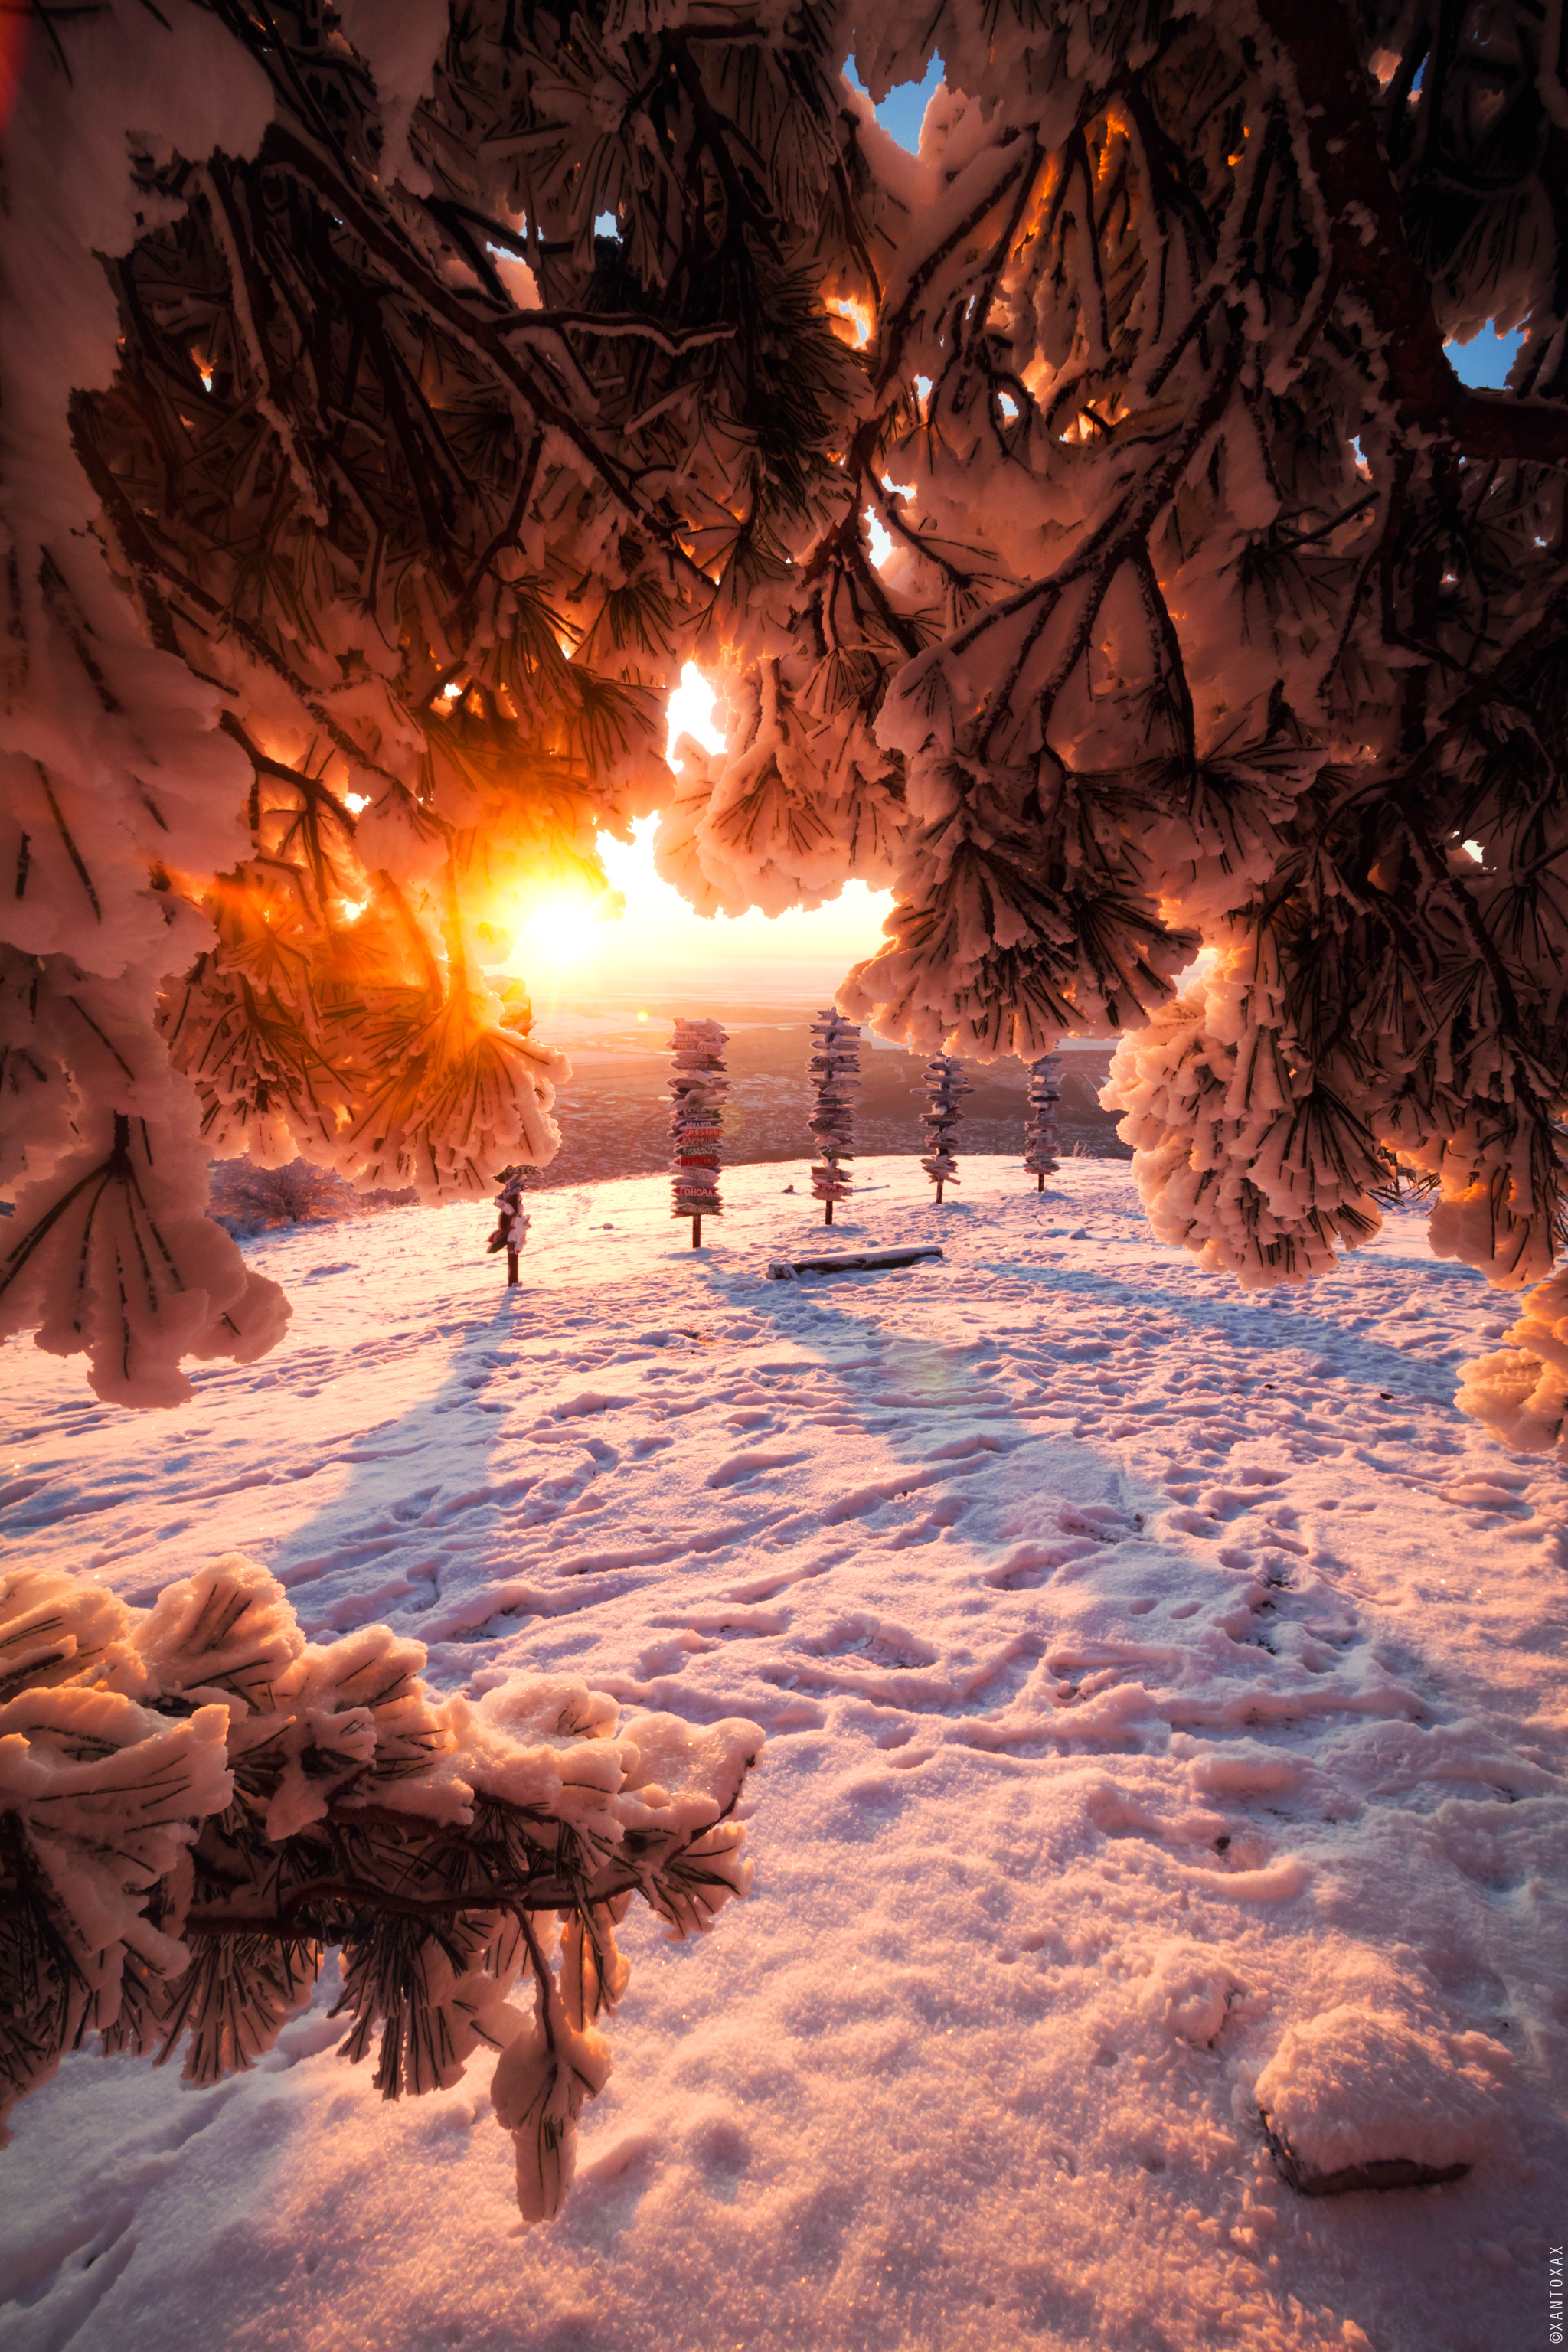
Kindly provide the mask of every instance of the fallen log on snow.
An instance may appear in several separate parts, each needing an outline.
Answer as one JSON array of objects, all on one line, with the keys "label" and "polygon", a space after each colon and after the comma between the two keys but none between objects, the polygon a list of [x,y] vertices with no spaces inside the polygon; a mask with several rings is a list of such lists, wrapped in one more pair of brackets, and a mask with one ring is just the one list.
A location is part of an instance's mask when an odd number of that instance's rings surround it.
[{"label": "fallen log on snow", "polygon": [[930,1244],[904,1248],[839,1253],[770,1261],[767,1267],[768,1280],[793,1280],[805,1273],[837,1273],[883,1270],[907,1266],[924,1259],[941,1259],[944,1253],[940,1245]]}]

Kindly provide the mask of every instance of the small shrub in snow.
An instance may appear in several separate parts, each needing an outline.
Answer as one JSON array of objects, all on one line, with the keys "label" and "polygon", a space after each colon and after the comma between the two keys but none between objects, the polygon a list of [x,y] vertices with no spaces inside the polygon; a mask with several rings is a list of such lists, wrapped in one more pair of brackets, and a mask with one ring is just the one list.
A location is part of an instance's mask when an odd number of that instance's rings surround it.
[{"label": "small shrub in snow", "polygon": [[1521,1316],[1507,1335],[1510,1346],[1481,1357],[1464,1368],[1456,1403],[1485,1424],[1503,1443],[1519,1451],[1568,1453],[1568,1273],[1560,1273],[1533,1288],[1523,1300]]},{"label": "small shrub in snow", "polygon": [[53,1571],[17,1571],[0,1582],[0,2118],[84,2042],[168,2058],[184,2040],[185,2079],[205,2084],[254,2063],[310,1998],[327,1948],[341,1949],[345,2056],[378,2050],[374,2081],[387,2098],[451,2085],[481,2043],[500,2053],[490,2094],[498,2119],[515,2139],[519,2205],[526,2221],[552,2218],[573,2178],[576,2113],[606,2080],[610,2051],[596,2021],[615,2009],[627,1979],[614,1932],[634,1898],[647,1903],[677,1939],[704,1929],[752,1878],[733,1808],[763,1734],[740,1719],[700,1728],[658,1714],[619,1725],[616,1701],[569,1678],[506,1678],[473,1702],[426,1688],[424,1648],[374,1624],[321,1648],[304,1641],[283,1590],[266,1570],[232,1554],[133,1611],[99,1585]]},{"label": "small shrub in snow", "polygon": [[530,1171],[521,1168],[510,1168],[501,1171],[500,1187],[496,1200],[497,1223],[489,1238],[486,1251],[491,1255],[504,1249],[506,1254],[508,1286],[516,1286],[520,1278],[520,1253],[525,1245],[531,1220],[521,1200]]},{"label": "small shrub in snow", "polygon": [[298,1157],[281,1167],[267,1168],[245,1160],[221,1163],[212,1171],[211,1209],[216,1220],[231,1232],[247,1234],[279,1226],[336,1220],[354,1215],[359,1203],[352,1188],[331,1172]]}]

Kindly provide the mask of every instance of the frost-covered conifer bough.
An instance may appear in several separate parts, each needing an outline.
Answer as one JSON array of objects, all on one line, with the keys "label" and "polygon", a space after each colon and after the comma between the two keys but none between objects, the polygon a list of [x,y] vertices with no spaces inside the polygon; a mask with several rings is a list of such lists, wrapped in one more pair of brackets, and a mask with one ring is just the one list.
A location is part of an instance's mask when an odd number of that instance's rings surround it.
[{"label": "frost-covered conifer bough", "polygon": [[961,1097],[970,1087],[955,1058],[941,1054],[932,1055],[921,1076],[928,1106],[919,1114],[921,1124],[926,1130],[927,1150],[920,1164],[936,1186],[936,1204],[942,1205],[945,1184],[959,1182],[955,1152],[956,1131],[962,1118]]},{"label": "frost-covered conifer bough", "polygon": [[[1110,1088],[1157,1230],[1253,1286],[1303,1278],[1370,1234],[1399,1171],[1437,1179],[1433,1242],[1511,1287],[1549,1274],[1561,1233],[1568,641],[1563,488],[1568,434],[1563,215],[1554,194],[1568,118],[1562,23],[1507,0],[1483,13],[1296,0],[1088,8],[858,12],[858,64],[875,98],[939,50],[948,77],[921,134],[921,199],[868,339],[876,407],[861,482],[896,546],[883,582],[922,640],[889,671],[874,733],[902,758],[905,803],[890,941],[840,994],[846,1008],[912,1042],[1035,1056],[1064,1034],[1131,1030]],[[1562,1296],[1538,1292],[1509,1354],[1475,1368],[1460,1399],[1513,1443],[1561,1444],[1567,1387]],[[1529,331],[1509,393],[1467,391],[1443,347],[1492,321]],[[1175,998],[1173,979],[1200,940],[1216,950],[1209,978]]]},{"label": "frost-covered conifer bough", "polygon": [[813,1047],[808,1065],[815,1089],[814,1109],[808,1123],[817,1157],[811,1169],[813,1197],[825,1204],[824,1223],[832,1224],[835,1202],[849,1198],[853,1182],[847,1171],[854,1154],[854,1098],[859,1088],[859,1029],[831,1007],[818,1013],[811,1025]]},{"label": "frost-covered conifer bough", "polygon": [[728,1034],[718,1022],[675,1019],[671,1039],[672,1066],[668,1087],[671,1099],[671,1140],[672,1215],[691,1220],[691,1247],[700,1247],[702,1217],[721,1215],[719,1177],[723,1098],[730,1087],[722,1055]]},{"label": "frost-covered conifer bough", "polygon": [[281,1586],[260,1566],[232,1554],[133,1611],[92,1581],[37,1570],[0,1580],[0,2126],[16,2102],[52,2076],[63,2053],[94,2038],[105,2052],[184,2053],[184,2079],[205,2084],[253,2064],[310,1999],[328,1948],[341,1952],[345,2057],[361,2059],[379,2032],[375,2083],[386,2098],[452,2085],[481,2043],[500,2053],[490,2089],[495,2116],[515,2142],[519,2205],[526,2221],[553,2218],[572,2181],[577,2112],[608,2077],[610,2051],[597,2022],[618,2004],[628,1977],[614,1935],[634,1896],[646,1901],[677,1940],[707,1927],[752,1877],[733,1810],[763,1734],[739,1718],[700,1728],[658,1714],[618,1728],[616,1702],[569,1678],[503,1678],[477,1701],[437,1697],[423,1685],[424,1648],[374,1624],[321,1647],[305,1643]]},{"label": "frost-covered conifer bough", "polygon": [[[1568,708],[1568,264],[1561,205],[1568,108],[1562,11],[1510,0],[1458,16],[1404,0],[938,0],[932,9],[672,0],[657,11],[245,7],[177,0],[169,27],[115,0],[37,37],[8,141],[0,478],[5,510],[5,1170],[19,1194],[0,1308],[56,1348],[88,1347],[104,1394],[174,1397],[180,1354],[259,1351],[283,1308],[201,1221],[204,1160],[243,1148],[447,1196],[553,1148],[548,1099],[563,1065],[510,1023],[485,979],[530,888],[599,887],[594,838],[658,806],[660,867],[707,911],[819,904],[852,875],[895,890],[888,940],[839,992],[844,1013],[921,1049],[1038,1058],[1065,1034],[1129,1034],[1111,1081],[1156,1229],[1250,1285],[1305,1278],[1369,1234],[1400,1171],[1436,1180],[1434,1244],[1511,1287],[1549,1278],[1561,1231],[1568,905],[1562,767]],[[1475,1369],[1465,1400],[1512,1443],[1561,1442],[1556,1293],[1528,1308],[1515,1350]],[[726,746],[659,758],[665,690],[693,655],[721,690]],[[896,148],[841,73],[851,43],[870,100],[945,61],[916,158]],[[1468,391],[1444,348],[1493,321],[1528,333],[1508,392]],[[1199,942],[1214,950],[1205,979],[1174,993]]]},{"label": "frost-covered conifer bough", "polygon": [[1049,1055],[1038,1058],[1030,1066],[1023,1165],[1026,1171],[1037,1175],[1037,1191],[1043,1192],[1046,1176],[1057,1171],[1058,1165],[1056,1110],[1060,1095],[1062,1064],[1060,1055]]},{"label": "frost-covered conifer bough", "polygon": [[891,247],[840,79],[835,19],[678,10],[651,31],[515,9],[174,4],[172,16],[114,0],[34,26],[23,89],[5,134],[6,225],[0,309],[0,998],[1,1181],[16,1199],[0,1265],[0,1325],[87,1355],[100,1395],[164,1404],[189,1394],[182,1357],[258,1356],[279,1337],[287,1304],[204,1215],[208,1160],[247,1150],[268,1164],[302,1154],[363,1185],[414,1184],[426,1200],[483,1196],[502,1165],[551,1158],[562,1056],[530,1038],[489,982],[532,896],[604,892],[595,842],[677,795],[663,757],[667,695],[688,657],[747,663],[771,635],[788,580],[839,512],[862,378],[825,295]]}]

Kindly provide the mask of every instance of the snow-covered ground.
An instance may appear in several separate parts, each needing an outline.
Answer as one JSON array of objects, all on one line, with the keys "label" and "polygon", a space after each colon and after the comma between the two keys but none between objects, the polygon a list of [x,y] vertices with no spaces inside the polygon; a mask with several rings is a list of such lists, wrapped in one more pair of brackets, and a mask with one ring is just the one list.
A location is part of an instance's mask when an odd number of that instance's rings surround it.
[{"label": "snow-covered ground", "polygon": [[[574,1671],[636,1707],[754,1717],[770,1736],[751,1790],[757,1887],[708,1940],[669,1948],[645,1914],[626,1922],[633,1978],[565,2218],[522,2237],[479,2063],[453,2092],[389,2108],[335,2054],[321,2000],[253,2075],[198,2092],[134,2062],[78,2058],[21,2113],[0,2171],[0,2336],[10,2352],[162,2352],[178,2343],[321,2352],[741,2352],[984,2347],[1502,2352],[1547,2340],[1545,2249],[1563,2237],[1565,1977],[1563,1628],[1568,1481],[1557,1467],[1501,1454],[1451,1408],[1456,1362],[1498,1336],[1510,1310],[1471,1273],[1432,1260],[1412,1217],[1312,1291],[1248,1297],[1151,1242],[1124,1166],[1070,1161],[1040,1198],[1011,1161],[968,1161],[961,1198],[938,1212],[912,1160],[866,1160],[861,1200],[829,1238],[789,1165],[726,1171],[727,1216],[693,1255],[656,1178],[542,1195],[518,1293],[481,1254],[487,1211],[406,1212],[251,1246],[297,1301],[286,1343],[259,1367],[200,1374],[197,1402],[168,1415],[96,1409],[73,1367],[7,1348],[1,1557],[91,1570],[138,1601],[218,1551],[239,1549],[271,1565],[318,1638],[382,1616],[429,1643],[432,1681],[479,1690],[512,1667]],[[1470,2156],[1456,2185],[1307,2201],[1275,2179],[1253,2093],[1263,2069],[1276,2112],[1331,2155]],[[933,1238],[946,1260],[904,1273],[773,1285],[764,1262],[787,1246]]]}]

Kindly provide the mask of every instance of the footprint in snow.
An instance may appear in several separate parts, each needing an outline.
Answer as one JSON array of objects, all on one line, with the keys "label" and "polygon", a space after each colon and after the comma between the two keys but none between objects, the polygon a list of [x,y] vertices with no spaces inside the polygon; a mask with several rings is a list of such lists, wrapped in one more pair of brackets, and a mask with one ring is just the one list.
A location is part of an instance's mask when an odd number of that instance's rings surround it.
[{"label": "footprint in snow", "polygon": [[939,1654],[935,1648],[908,1630],[875,1616],[858,1612],[841,1618],[821,1634],[808,1639],[804,1646],[816,1657],[856,1657],[870,1664],[904,1670],[934,1664]]},{"label": "footprint in snow", "polygon": [[804,1452],[769,1452],[756,1449],[734,1454],[710,1473],[703,1482],[708,1489],[725,1489],[757,1477],[768,1471],[790,1467],[811,1457]]}]

